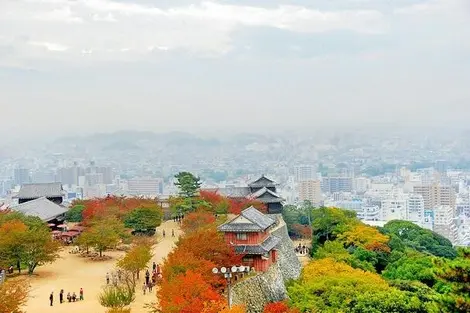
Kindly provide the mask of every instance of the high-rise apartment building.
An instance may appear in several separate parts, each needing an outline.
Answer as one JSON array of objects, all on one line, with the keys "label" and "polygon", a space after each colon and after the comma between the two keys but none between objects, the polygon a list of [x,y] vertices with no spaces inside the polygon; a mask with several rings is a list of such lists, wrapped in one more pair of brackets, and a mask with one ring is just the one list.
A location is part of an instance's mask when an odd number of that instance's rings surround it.
[{"label": "high-rise apartment building", "polygon": [[161,179],[147,178],[137,178],[128,180],[128,189],[129,193],[133,195],[154,196],[159,195],[163,193],[163,182]]},{"label": "high-rise apartment building", "polygon": [[381,220],[385,221],[398,220],[405,220],[406,214],[406,199],[398,199],[394,198],[396,199],[386,199],[381,201]]},{"label": "high-rise apartment building", "polygon": [[433,209],[438,206],[449,206],[453,208],[455,207],[456,199],[456,195],[454,190],[452,186],[436,184],[429,184],[425,185],[419,185],[413,187],[413,193],[418,194],[422,196],[424,201],[424,209]]},{"label": "high-rise apartment building", "polygon": [[307,200],[311,202],[314,206],[322,205],[323,200],[321,188],[321,184],[319,180],[308,180],[304,181],[299,182],[299,197],[300,201],[304,201]]},{"label": "high-rise apartment building", "polygon": [[418,194],[411,194],[407,200],[406,205],[406,220],[414,222],[419,224],[421,226],[424,221],[424,200],[422,195]]},{"label": "high-rise apartment building", "polygon": [[437,233],[447,238],[453,243],[455,243],[457,239],[457,226],[455,222],[455,211],[453,207],[447,206],[439,206],[434,209],[434,225],[433,230]]},{"label": "high-rise apartment building", "polygon": [[300,165],[294,167],[294,177],[296,182],[311,181],[316,179],[316,167],[311,165]]},{"label": "high-rise apartment building", "polygon": [[19,185],[20,186],[31,182],[30,171],[29,169],[23,168],[18,168],[14,169],[14,181],[15,185]]},{"label": "high-rise apartment building", "polygon": [[322,180],[322,191],[327,193],[344,192],[351,192],[352,190],[352,178],[350,177],[324,177]]}]

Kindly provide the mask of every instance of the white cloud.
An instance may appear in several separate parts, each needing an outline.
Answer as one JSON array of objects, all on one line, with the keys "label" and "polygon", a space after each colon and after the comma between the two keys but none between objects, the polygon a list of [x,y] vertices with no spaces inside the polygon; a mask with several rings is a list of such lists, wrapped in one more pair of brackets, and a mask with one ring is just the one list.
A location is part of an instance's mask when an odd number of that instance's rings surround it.
[{"label": "white cloud", "polygon": [[68,50],[69,48],[66,46],[58,43],[46,42],[30,42],[31,45],[36,46],[43,47],[48,50],[54,52],[63,52]]},{"label": "white cloud", "polygon": [[[67,53],[81,55],[83,50],[108,51],[111,55],[129,47],[133,49],[126,54],[131,58],[135,54],[149,53],[149,47],[163,47],[167,50],[179,49],[202,55],[224,54],[232,49],[232,33],[243,27],[269,27],[304,33],[316,33],[337,30],[347,30],[363,33],[375,33],[384,31],[387,25],[382,13],[375,11],[322,11],[296,6],[281,5],[273,8],[223,4],[212,1],[206,1],[196,4],[163,9],[130,2],[120,2],[109,0],[3,0],[4,9],[0,11],[0,34],[20,43],[22,37],[29,41],[50,43],[59,42],[68,47]],[[34,54],[33,50],[29,52],[24,49],[23,58],[29,53]]]}]

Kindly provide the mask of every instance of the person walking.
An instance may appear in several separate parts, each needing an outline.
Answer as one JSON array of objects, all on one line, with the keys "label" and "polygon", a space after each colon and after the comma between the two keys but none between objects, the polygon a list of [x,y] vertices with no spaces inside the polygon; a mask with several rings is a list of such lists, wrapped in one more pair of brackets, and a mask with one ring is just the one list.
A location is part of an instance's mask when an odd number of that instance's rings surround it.
[{"label": "person walking", "polygon": [[147,286],[149,284],[150,276],[149,270],[147,268],[145,276],[145,282]]},{"label": "person walking", "polygon": [[106,281],[109,286],[110,278],[109,273],[106,273]]},{"label": "person walking", "polygon": [[79,295],[79,300],[82,301],[84,300],[84,293],[83,288],[80,288]]},{"label": "person walking", "polygon": [[175,233],[173,228],[172,231],[172,237],[175,237]]},{"label": "person walking", "polygon": [[62,288],[60,291],[59,298],[60,304],[62,304],[63,303],[64,291]]},{"label": "person walking", "polygon": [[154,273],[156,270],[156,264],[157,263],[153,262],[153,266],[152,266]]},{"label": "person walking", "polygon": [[67,299],[69,303],[71,302],[72,298],[70,292],[68,292],[67,295]]},{"label": "person walking", "polygon": [[143,292],[143,295],[147,294],[146,293],[147,285],[144,281],[142,288]]},{"label": "person walking", "polygon": [[53,306],[53,300],[54,296],[53,298],[53,293],[52,291],[49,297],[50,302],[50,306]]},{"label": "person walking", "polygon": [[162,230],[162,234],[165,239],[165,230]]}]

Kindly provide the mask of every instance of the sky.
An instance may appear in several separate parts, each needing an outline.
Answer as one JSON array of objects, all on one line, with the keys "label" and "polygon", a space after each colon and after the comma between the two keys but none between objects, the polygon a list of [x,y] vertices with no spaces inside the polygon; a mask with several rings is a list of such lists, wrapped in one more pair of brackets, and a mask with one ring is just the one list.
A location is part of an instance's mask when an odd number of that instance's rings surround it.
[{"label": "sky", "polygon": [[196,1],[184,0],[0,0],[0,132],[2,139],[41,136],[56,136],[131,129],[156,131],[179,130],[187,131],[210,130],[250,131],[343,126],[380,125],[445,126],[466,123],[470,118],[470,0],[243,0]]}]

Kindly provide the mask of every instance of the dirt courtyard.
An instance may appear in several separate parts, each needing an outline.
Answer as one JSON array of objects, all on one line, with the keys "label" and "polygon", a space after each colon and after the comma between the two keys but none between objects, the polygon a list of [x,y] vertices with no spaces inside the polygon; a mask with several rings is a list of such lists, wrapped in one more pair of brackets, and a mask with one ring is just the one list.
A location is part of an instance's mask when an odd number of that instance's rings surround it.
[{"label": "dirt courtyard", "polygon": [[[61,254],[61,258],[51,264],[48,264],[37,269],[35,275],[31,280],[31,289],[30,296],[25,311],[29,313],[63,312],[70,313],[103,313],[107,310],[98,303],[98,296],[102,286],[106,284],[106,273],[115,269],[115,263],[125,253],[121,252],[106,252],[105,254],[113,257],[112,260],[101,262],[94,262],[69,253],[70,248],[66,248]],[[178,225],[172,221],[166,221],[158,229],[158,237],[159,241],[154,247],[153,251],[154,255],[149,264],[150,271],[152,266],[152,262],[161,263],[167,255],[173,248],[176,240],[180,232]],[[142,286],[144,279],[144,273],[141,273],[141,280],[137,283],[136,294],[136,299],[131,307],[133,313],[147,313],[148,309],[144,309],[144,305],[156,301],[155,289],[150,293],[143,295]],[[65,294],[74,292],[78,295],[81,287],[84,291],[84,301],[80,301],[73,303],[64,302],[63,304],[59,304],[59,293],[61,289],[64,289]],[[49,303],[49,296],[52,291],[54,292],[54,305],[51,307]],[[163,228],[166,233],[166,238],[161,238],[161,231]],[[171,230],[174,229],[176,236],[171,238]]]}]

